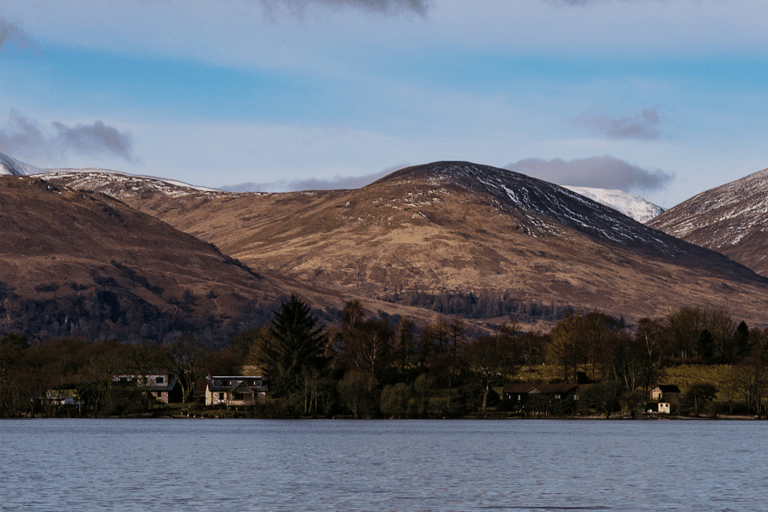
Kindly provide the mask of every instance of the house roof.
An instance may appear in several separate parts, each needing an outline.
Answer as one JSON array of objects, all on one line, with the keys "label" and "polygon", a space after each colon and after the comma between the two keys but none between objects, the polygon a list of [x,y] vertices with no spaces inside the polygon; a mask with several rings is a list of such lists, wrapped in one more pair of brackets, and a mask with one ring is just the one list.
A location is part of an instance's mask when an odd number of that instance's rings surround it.
[{"label": "house roof", "polygon": [[[145,389],[152,391],[172,391],[177,384],[178,380],[178,376],[174,373],[161,371],[156,371],[152,370],[142,374],[130,371],[115,375],[116,379],[124,378],[135,382],[142,378],[146,378],[147,380]],[[156,378],[158,377],[164,377],[163,382],[161,383],[157,383]]]},{"label": "house roof", "polygon": [[521,382],[523,383],[515,383],[504,386],[504,393],[521,394],[529,393],[536,385],[532,383]]},{"label": "house roof", "polygon": [[[233,392],[241,386],[247,391],[255,392],[264,391],[266,386],[264,384],[262,377],[258,376],[210,376],[206,378],[206,386],[209,392]],[[261,380],[261,386],[255,385],[248,385],[247,381],[257,380]]]},{"label": "house roof", "polygon": [[576,384],[562,383],[553,384],[521,382],[523,383],[514,383],[504,387],[504,393],[519,394],[541,393],[544,394],[566,394],[572,391],[576,391],[580,387]]},{"label": "house roof", "polygon": [[579,387],[577,384],[561,383],[556,384],[542,384],[535,386],[541,393],[548,394],[566,394],[572,391],[577,391]]}]

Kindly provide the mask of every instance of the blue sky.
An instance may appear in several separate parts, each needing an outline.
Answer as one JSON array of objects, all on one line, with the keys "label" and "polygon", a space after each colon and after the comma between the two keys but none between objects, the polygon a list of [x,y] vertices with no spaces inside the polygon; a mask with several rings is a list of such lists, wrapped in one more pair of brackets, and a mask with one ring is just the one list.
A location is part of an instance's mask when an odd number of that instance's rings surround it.
[{"label": "blue sky", "polygon": [[100,167],[176,179],[197,185],[274,190],[358,186],[396,168],[439,160],[462,160],[508,168],[563,184],[623,189],[668,207],[706,190],[768,167],[768,41],[764,28],[768,7],[764,0],[398,0],[72,0],[68,2],[5,0],[0,7],[0,152],[40,167]]}]

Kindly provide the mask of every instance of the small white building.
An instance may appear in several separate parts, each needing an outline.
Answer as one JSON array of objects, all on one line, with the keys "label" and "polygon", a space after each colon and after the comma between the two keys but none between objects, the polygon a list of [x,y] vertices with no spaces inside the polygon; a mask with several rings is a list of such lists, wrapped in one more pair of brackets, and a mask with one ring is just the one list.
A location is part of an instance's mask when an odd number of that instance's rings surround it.
[{"label": "small white building", "polygon": [[205,402],[206,406],[216,405],[239,406],[248,405],[264,398],[268,389],[264,380],[261,376],[208,376],[206,379]]}]

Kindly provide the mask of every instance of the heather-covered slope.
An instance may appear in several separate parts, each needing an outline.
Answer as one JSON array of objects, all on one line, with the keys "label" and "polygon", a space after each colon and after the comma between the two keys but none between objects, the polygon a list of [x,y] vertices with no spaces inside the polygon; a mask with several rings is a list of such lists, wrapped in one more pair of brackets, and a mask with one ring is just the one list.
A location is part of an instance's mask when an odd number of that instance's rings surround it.
[{"label": "heather-covered slope", "polygon": [[558,186],[501,169],[464,162],[439,162],[400,170],[362,189],[274,194],[218,194],[191,192],[173,197],[159,193],[120,198],[182,230],[216,244],[223,252],[256,268],[268,269],[313,285],[335,289],[343,293],[405,301],[419,294],[450,295],[465,301],[485,292],[515,300],[602,310],[632,318],[662,314],[682,304],[728,307],[737,316],[762,324],[767,281],[721,255],[687,243],[643,225],[607,207]]},{"label": "heather-covered slope", "polygon": [[265,278],[218,252],[214,247],[107,196],[61,188],[34,177],[1,176],[0,182],[0,332],[19,331],[42,337],[47,336],[82,335],[94,339],[115,337],[127,341],[141,339],[159,339],[176,334],[208,336],[242,314],[251,313],[257,316],[259,310],[274,303],[282,292],[273,280]]},{"label": "heather-covered slope", "polygon": [[749,175],[744,178],[704,192],[678,205],[652,220],[649,225],[686,241],[720,252],[741,263],[764,276],[768,276],[768,169]]}]

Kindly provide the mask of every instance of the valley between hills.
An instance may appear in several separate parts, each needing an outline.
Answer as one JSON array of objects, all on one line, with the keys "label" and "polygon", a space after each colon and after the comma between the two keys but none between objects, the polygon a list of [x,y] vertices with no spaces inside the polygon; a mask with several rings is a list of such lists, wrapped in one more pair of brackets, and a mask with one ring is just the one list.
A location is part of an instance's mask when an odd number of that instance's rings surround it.
[{"label": "valley between hills", "polygon": [[[38,175],[54,186],[105,194],[146,215],[211,245],[224,261],[236,260],[269,285],[262,285],[262,303],[293,292],[302,296],[318,311],[341,308],[345,300],[360,299],[368,310],[426,320],[439,313],[464,315],[480,324],[514,318],[527,328],[550,329],[565,312],[599,311],[624,318],[631,325],[641,317],[660,317],[683,305],[722,308],[753,326],[764,326],[768,279],[723,255],[651,228],[569,190],[507,170],[465,162],[438,162],[403,169],[361,189],[286,193],[229,193],[157,179],[100,171],[60,171]],[[239,277],[217,278],[236,288]],[[181,250],[170,238],[165,251]],[[189,292],[196,299],[206,295],[201,290]],[[157,259],[175,259],[168,251]],[[250,301],[253,294],[233,293]],[[674,208],[651,222],[661,222]]]}]

